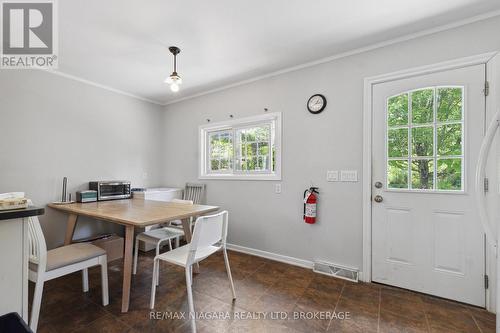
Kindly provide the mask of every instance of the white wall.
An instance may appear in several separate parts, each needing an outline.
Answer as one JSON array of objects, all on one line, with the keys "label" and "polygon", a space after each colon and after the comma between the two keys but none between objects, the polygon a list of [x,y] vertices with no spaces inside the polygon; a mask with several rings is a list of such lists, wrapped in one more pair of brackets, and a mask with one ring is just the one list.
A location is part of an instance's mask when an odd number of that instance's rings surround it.
[{"label": "white wall", "polygon": [[[161,107],[41,71],[15,70],[1,70],[0,75],[0,192],[22,191],[38,205],[43,206],[54,200],[60,200],[62,177],[67,176],[69,180],[69,190],[75,198],[75,190],[88,188],[88,180],[123,179],[131,180],[133,186],[158,185],[162,176],[161,157],[162,138]],[[67,215],[46,208],[46,214],[40,218],[48,246],[52,248],[63,243]],[[121,228],[105,223],[81,219],[75,234],[76,239],[95,233],[112,231],[121,232]]]},{"label": "white wall", "polygon": [[[500,50],[498,35],[500,28],[500,17],[489,20],[393,45],[308,68],[166,106],[164,117],[165,137],[165,183],[180,186],[185,182],[197,179],[198,144],[198,126],[206,123],[207,117],[213,122],[229,119],[231,113],[237,118],[263,113],[263,108],[269,108],[270,112],[283,112],[282,194],[274,194],[274,182],[262,181],[206,181],[208,202],[219,205],[230,211],[229,243],[307,260],[320,259],[362,268],[362,183],[326,183],[326,170],[357,169],[362,182],[362,126],[363,80],[366,77],[491,51]],[[320,188],[319,221],[315,226],[302,223],[302,193],[311,183]],[[329,102],[326,109],[321,115],[310,115],[306,109],[306,101],[314,93],[323,93]]]}]

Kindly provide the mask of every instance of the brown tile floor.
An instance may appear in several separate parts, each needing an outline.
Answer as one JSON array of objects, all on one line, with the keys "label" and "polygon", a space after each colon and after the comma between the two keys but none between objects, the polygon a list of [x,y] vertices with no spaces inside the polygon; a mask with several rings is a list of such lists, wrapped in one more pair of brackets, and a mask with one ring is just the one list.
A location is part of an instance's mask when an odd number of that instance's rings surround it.
[{"label": "brown tile floor", "polygon": [[[225,318],[213,319],[202,318],[197,320],[198,332],[407,332],[495,332],[495,316],[481,309],[381,285],[360,283],[356,284],[316,274],[309,270],[230,251],[229,255],[238,299],[233,304],[221,255],[215,255],[201,263],[201,274],[195,276],[193,285],[196,311],[207,316],[216,313]],[[81,290],[81,274],[74,274],[48,282],[44,291],[38,332],[190,332],[191,323],[184,319],[174,318],[158,320],[150,319],[149,303],[151,284],[152,256],[148,254],[140,256],[138,274],[133,279],[130,311],[124,315],[120,311],[121,278],[121,261],[109,263],[110,304],[106,307],[101,306],[100,277],[98,268],[90,270],[91,290],[85,295]],[[187,310],[186,292],[183,269],[162,263],[160,280],[155,311],[166,313]],[[345,315],[348,319],[316,318],[293,318],[301,314],[305,316],[312,313]],[[273,317],[259,320],[249,318],[250,314],[262,316],[264,312]]]}]

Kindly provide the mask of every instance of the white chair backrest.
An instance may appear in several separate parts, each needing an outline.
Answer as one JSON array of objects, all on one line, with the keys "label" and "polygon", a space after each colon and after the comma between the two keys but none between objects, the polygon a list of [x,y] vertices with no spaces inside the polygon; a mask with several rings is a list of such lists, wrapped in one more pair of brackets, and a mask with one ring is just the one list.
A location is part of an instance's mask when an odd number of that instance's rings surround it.
[{"label": "white chair backrest", "polygon": [[202,249],[218,244],[222,246],[226,245],[228,222],[228,211],[224,211],[220,213],[212,215],[204,216],[197,218],[191,242],[190,243],[190,254],[188,257],[188,264],[191,264],[196,256],[196,252]]},{"label": "white chair backrest", "polygon": [[198,204],[202,203],[205,188],[205,184],[195,183],[187,183],[185,187],[183,198],[185,200],[190,200],[194,202],[194,204]]},{"label": "white chair backrest", "polygon": [[188,200],[178,199],[175,198],[171,200],[171,202],[176,203],[189,205],[193,205],[194,204],[192,200]]},{"label": "white chair backrest", "polygon": [[45,239],[38,219],[35,215],[34,217],[29,217],[28,224],[28,230],[29,252],[29,261],[38,265],[38,270],[45,270],[46,265],[47,251]]}]

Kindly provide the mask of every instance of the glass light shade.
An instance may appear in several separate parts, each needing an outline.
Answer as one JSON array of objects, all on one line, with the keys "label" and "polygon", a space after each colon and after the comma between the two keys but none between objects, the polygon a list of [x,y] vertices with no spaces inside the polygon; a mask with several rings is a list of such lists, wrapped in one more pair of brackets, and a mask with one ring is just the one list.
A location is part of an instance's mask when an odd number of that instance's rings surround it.
[{"label": "glass light shade", "polygon": [[182,84],[182,80],[180,76],[175,73],[172,73],[171,75],[166,78],[164,82],[168,84],[176,83],[177,84]]}]

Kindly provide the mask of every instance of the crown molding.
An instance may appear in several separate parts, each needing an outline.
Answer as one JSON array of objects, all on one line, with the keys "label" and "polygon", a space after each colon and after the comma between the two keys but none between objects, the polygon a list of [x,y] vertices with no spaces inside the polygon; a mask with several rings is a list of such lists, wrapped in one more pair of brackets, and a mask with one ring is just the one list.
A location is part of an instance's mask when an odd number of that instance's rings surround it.
[{"label": "crown molding", "polygon": [[202,96],[218,92],[287,73],[318,65],[326,63],[343,58],[370,51],[403,42],[459,27],[500,16],[500,10],[492,11],[491,12],[475,16],[436,27],[385,41],[333,55],[309,62],[286,68],[269,73],[215,88],[210,89],[166,102],[150,99],[106,85],[57,70],[52,70],[40,69],[45,72],[60,76],[122,95],[161,106],[166,106]]},{"label": "crown molding", "polygon": [[155,100],[150,99],[137,95],[106,85],[77,76],[65,73],[61,71],[56,70],[38,69],[44,72],[52,74],[83,83],[92,86],[96,87],[118,94],[133,98],[139,100],[162,106],[165,106],[165,103]]}]

